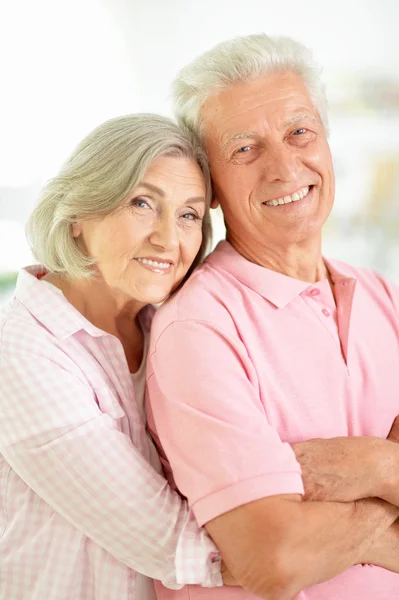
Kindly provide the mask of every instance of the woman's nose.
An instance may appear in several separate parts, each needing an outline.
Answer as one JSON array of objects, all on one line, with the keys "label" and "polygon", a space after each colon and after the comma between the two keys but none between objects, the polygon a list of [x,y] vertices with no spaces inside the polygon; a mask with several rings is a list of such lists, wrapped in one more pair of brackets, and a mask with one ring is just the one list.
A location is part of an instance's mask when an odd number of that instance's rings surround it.
[{"label": "woman's nose", "polygon": [[175,219],[167,218],[159,218],[154,225],[154,228],[150,235],[149,239],[152,244],[156,246],[160,247],[166,250],[172,250],[177,247],[179,242],[178,237],[177,225]]}]

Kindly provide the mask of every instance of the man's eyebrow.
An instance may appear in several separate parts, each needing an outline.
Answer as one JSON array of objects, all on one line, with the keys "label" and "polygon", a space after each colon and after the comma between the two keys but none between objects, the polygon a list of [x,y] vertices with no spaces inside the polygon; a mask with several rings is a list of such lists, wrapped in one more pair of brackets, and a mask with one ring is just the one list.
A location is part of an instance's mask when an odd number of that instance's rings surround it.
[{"label": "man's eyebrow", "polygon": [[[223,148],[225,149],[234,141],[251,138],[258,137],[258,132],[252,130],[248,130],[229,136],[223,144]],[[310,113],[301,113],[290,118],[283,122],[283,127],[291,126],[305,119],[309,119],[316,122],[319,122],[319,120],[314,114]]]},{"label": "man's eyebrow", "polygon": [[[252,130],[248,130],[229,136],[226,140],[223,145],[224,151],[232,142],[244,139],[253,138],[258,137],[258,132]],[[311,113],[301,113],[290,118],[283,122],[283,127],[288,127],[293,125],[305,119],[309,119],[313,121],[318,123],[319,119],[315,115]]]},{"label": "man's eyebrow", "polygon": [[315,122],[319,122],[319,120],[314,114],[310,113],[302,113],[297,115],[290,118],[283,122],[283,127],[287,127],[295,124],[305,119],[309,119],[315,121]]},{"label": "man's eyebrow", "polygon": [[225,148],[233,141],[250,138],[257,137],[258,133],[254,131],[245,131],[229,136],[223,144],[223,148]]}]

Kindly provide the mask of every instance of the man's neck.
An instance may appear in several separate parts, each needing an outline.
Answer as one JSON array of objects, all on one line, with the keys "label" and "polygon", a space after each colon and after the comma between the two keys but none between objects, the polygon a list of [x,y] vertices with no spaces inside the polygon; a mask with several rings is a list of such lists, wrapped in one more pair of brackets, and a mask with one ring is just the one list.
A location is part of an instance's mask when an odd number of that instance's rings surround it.
[{"label": "man's neck", "polygon": [[328,270],[323,260],[321,250],[321,238],[304,241],[306,242],[295,243],[285,246],[268,245],[266,241],[261,244],[252,239],[249,242],[238,238],[228,232],[227,235],[227,241],[243,256],[249,261],[292,278],[307,282],[312,283],[329,278]]}]

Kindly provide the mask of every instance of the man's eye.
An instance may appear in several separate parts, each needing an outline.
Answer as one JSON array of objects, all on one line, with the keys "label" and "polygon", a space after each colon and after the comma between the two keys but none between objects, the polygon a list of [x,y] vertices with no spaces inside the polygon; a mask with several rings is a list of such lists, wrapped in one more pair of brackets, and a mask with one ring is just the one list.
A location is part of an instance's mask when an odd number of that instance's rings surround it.
[{"label": "man's eye", "polygon": [[237,151],[237,153],[245,153],[249,151],[250,149],[251,151],[251,146],[246,146],[239,148]]},{"label": "man's eye", "polygon": [[293,135],[302,135],[308,131],[304,128],[302,128],[295,130],[293,133]]}]

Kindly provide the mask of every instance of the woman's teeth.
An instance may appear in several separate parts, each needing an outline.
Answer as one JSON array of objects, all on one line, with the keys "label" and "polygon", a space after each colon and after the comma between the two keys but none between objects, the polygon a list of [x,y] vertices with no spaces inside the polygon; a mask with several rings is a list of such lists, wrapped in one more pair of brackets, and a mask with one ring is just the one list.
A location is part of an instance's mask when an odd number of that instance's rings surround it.
[{"label": "woman's teeth", "polygon": [[144,258],[137,258],[136,260],[145,264],[159,268],[164,269],[165,269],[171,266],[171,263],[167,262],[158,262],[150,259]]}]

